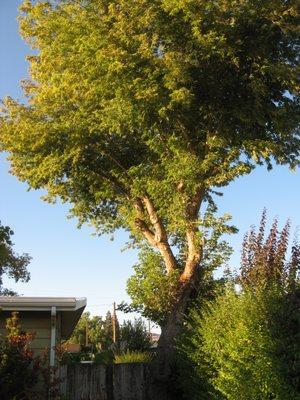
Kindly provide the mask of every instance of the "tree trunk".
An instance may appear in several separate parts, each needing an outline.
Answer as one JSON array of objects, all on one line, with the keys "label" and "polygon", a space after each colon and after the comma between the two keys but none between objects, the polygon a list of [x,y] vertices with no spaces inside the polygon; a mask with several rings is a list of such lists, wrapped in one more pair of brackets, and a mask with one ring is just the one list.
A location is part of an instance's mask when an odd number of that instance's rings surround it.
[{"label": "tree trunk", "polygon": [[[153,400],[157,398],[161,400],[170,398],[168,396],[164,396],[162,392],[156,390],[158,382],[165,383],[170,379],[175,358],[175,339],[182,331],[184,319],[187,313],[191,300],[195,299],[198,293],[201,280],[199,266],[202,255],[203,244],[199,239],[198,216],[200,207],[205,191],[204,187],[200,186],[190,200],[186,205],[186,235],[187,255],[185,265],[180,275],[178,293],[177,291],[178,299],[174,305],[172,310],[166,317],[164,322],[161,326],[161,336],[159,340],[158,347],[157,356],[153,363],[153,369],[152,373],[153,377],[156,382],[153,386],[155,391],[159,394],[153,396]],[[137,214],[135,221],[136,227],[152,247],[157,248],[159,251],[165,264],[167,274],[180,269],[178,262],[172,250],[164,224],[157,211],[149,195],[145,194],[142,198],[136,198],[134,206]]]},{"label": "tree trunk", "polygon": [[[183,287],[180,298],[174,307],[172,312],[168,316],[165,321],[161,326],[161,335],[158,343],[157,356],[153,363],[153,370],[152,372],[154,380],[154,385],[157,385],[159,394],[157,398],[167,400],[172,399],[171,395],[168,395],[168,388],[172,382],[172,367],[174,366],[176,349],[175,346],[175,340],[183,330],[183,323],[191,302],[194,300],[198,292],[196,289],[196,283],[194,279]],[[179,400],[176,396],[175,398]]]}]

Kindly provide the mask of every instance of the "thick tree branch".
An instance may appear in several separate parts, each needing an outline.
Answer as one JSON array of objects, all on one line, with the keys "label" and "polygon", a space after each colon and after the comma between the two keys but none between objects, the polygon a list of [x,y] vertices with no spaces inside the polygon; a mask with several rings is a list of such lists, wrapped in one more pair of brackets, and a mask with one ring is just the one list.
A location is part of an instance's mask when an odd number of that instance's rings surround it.
[{"label": "thick tree branch", "polygon": [[184,283],[189,281],[193,276],[198,265],[201,260],[203,247],[199,242],[199,238],[198,236],[199,230],[197,225],[197,221],[200,208],[204,195],[205,191],[204,187],[200,187],[190,201],[187,206],[186,213],[188,226],[186,231],[187,249],[187,256],[184,269],[180,277],[180,281]]},{"label": "thick tree branch", "polygon": [[193,276],[198,265],[201,260],[202,254],[202,245],[198,243],[198,228],[191,228],[186,231],[187,249],[187,256],[184,269],[180,277],[180,281],[184,283],[189,281]]},{"label": "thick tree branch", "polygon": [[[180,277],[180,281],[183,283],[190,281],[194,274],[201,260],[203,251],[203,244],[199,243],[199,231],[197,222],[201,205],[204,197],[205,191],[205,187],[200,185],[198,189],[188,203],[186,209],[187,226],[186,233],[187,251],[187,255],[184,269]],[[208,141],[210,137],[209,132],[206,137],[203,160],[209,151],[209,146]]]},{"label": "thick tree branch", "polygon": [[145,221],[139,218],[136,218],[135,222],[136,226],[138,229],[148,241],[151,246],[156,247],[157,247],[157,243],[155,240],[155,236],[151,229],[150,229]]},{"label": "thick tree branch", "polygon": [[[166,232],[162,222],[159,217],[152,202],[148,196],[144,196],[142,200],[136,199],[135,206],[138,216],[136,220],[136,225],[139,230],[148,241],[150,245],[157,248],[162,256],[166,266],[167,274],[178,267],[177,261],[168,242]],[[145,222],[143,218],[146,210],[149,218],[152,225],[154,229],[154,233]]]},{"label": "thick tree branch", "polygon": [[150,221],[154,228],[155,232],[155,238],[157,242],[166,242],[167,240],[167,235],[165,229],[161,220],[158,215],[150,198],[148,197],[143,197],[142,200],[148,213]]},{"label": "thick tree branch", "polygon": [[187,206],[186,212],[188,220],[197,220],[198,218],[199,213],[201,204],[203,200],[205,192],[205,188],[202,186],[198,188],[198,189],[194,195],[191,199]]}]

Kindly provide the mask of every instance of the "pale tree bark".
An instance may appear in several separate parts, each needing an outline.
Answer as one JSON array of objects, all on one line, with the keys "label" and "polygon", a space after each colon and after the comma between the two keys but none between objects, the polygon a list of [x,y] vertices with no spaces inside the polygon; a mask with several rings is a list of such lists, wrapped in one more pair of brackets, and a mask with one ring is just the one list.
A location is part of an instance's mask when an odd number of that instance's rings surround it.
[{"label": "pale tree bark", "polygon": [[[167,380],[170,375],[172,362],[174,357],[174,339],[178,336],[182,329],[184,318],[191,301],[197,294],[197,290],[199,283],[199,265],[201,261],[203,245],[199,238],[199,233],[198,222],[200,206],[204,196],[205,190],[203,187],[199,187],[186,206],[186,220],[187,224],[186,233],[186,244],[187,250],[184,268],[180,275],[178,286],[178,295],[176,303],[172,305],[172,310],[169,312],[161,326],[162,333],[159,341],[158,352],[158,356],[154,364],[154,373],[156,377],[163,380]],[[167,273],[179,268],[179,266],[168,241],[167,233],[163,223],[158,214],[149,196],[145,196],[135,202],[135,206],[137,213],[136,225],[150,245],[158,249],[164,261]]]},{"label": "pale tree bark", "polygon": [[190,304],[197,296],[198,292],[200,276],[199,265],[202,259],[203,245],[199,237],[198,219],[201,205],[205,191],[203,187],[200,187],[188,203],[186,207],[186,218],[187,222],[186,239],[187,252],[184,269],[180,276],[178,299],[171,312],[166,319],[161,328],[162,332],[159,342],[159,355],[156,366],[158,369],[160,377],[167,380],[171,372],[171,368],[174,357],[174,340],[182,331],[184,319]]},{"label": "pale tree bark", "polygon": [[[137,199],[135,203],[135,207],[137,212],[138,217],[135,222],[137,227],[139,230],[147,240],[150,245],[158,249],[165,263],[167,273],[169,273],[173,270],[178,268],[178,264],[176,259],[173,253],[170,245],[168,241],[167,234],[163,223],[157,213],[152,202],[149,197],[144,196],[142,199]],[[152,230],[149,226],[146,221],[145,216],[148,217],[152,226]]]},{"label": "pale tree bark", "polygon": [[180,281],[183,283],[188,282],[192,279],[196,269],[200,262],[201,261],[203,244],[199,243],[199,235],[198,220],[200,208],[204,195],[205,191],[203,187],[199,187],[198,189],[187,205],[186,210],[187,227],[186,232],[187,251],[187,255],[184,269],[180,277]]}]

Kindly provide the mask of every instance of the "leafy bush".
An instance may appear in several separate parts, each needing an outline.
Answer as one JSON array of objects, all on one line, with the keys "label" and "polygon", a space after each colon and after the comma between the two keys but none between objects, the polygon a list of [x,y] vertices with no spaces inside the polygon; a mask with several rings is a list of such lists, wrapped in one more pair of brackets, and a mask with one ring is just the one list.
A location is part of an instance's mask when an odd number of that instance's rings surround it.
[{"label": "leafy bush", "polygon": [[[187,367],[181,369],[181,380],[188,399],[215,400],[292,400],[300,399],[300,282],[299,278],[300,264],[300,245],[295,241],[291,248],[291,257],[287,258],[290,225],[289,220],[280,233],[278,229],[278,221],[275,220],[268,235],[265,235],[266,215],[264,211],[258,233],[252,228],[245,238],[243,246],[241,268],[236,280],[240,286],[236,287],[233,280],[213,301],[203,303],[192,311],[186,332],[178,345],[180,361]],[[188,375],[183,372],[189,370]]]},{"label": "leafy bush", "polygon": [[278,219],[274,220],[267,236],[265,231],[267,219],[266,209],[264,210],[261,219],[259,228],[257,233],[253,226],[245,236],[242,248],[242,254],[240,270],[236,280],[243,289],[248,288],[254,290],[276,285],[281,287],[290,292],[300,281],[300,245],[295,239],[293,243],[292,242],[290,256],[288,256],[290,229],[290,221],[288,220],[281,231],[278,230]]},{"label": "leafy bush", "polygon": [[152,358],[152,354],[151,352],[143,351],[145,352],[139,351],[127,351],[123,353],[115,355],[115,361],[114,359],[115,364],[130,363],[147,363],[151,362]]},{"label": "leafy bush", "polygon": [[17,399],[25,398],[26,391],[37,383],[38,377],[37,360],[34,359],[33,352],[28,348],[33,338],[33,334],[21,333],[17,313],[13,313],[11,318],[7,320],[7,337],[0,337],[0,396],[1,400],[10,400],[15,397]]},{"label": "leafy bush", "polygon": [[231,400],[283,400],[300,399],[300,289],[294,294],[287,294],[277,286],[267,291],[247,291],[237,294],[233,288],[227,290],[225,294],[206,306],[201,312],[196,309],[192,312],[189,333],[181,345],[181,352],[185,353],[194,373],[190,379],[185,378],[192,399]]},{"label": "leafy bush", "polygon": [[[3,336],[0,335],[0,400],[43,400],[47,398],[56,399],[60,399],[58,386],[61,380],[57,375],[57,367],[49,367],[49,351],[46,351],[43,357],[35,356],[30,347],[30,345],[36,334],[32,333],[28,333],[21,331],[21,326],[19,322],[19,317],[17,312],[13,312],[11,317],[7,319],[6,324],[7,335]],[[64,346],[56,346],[56,352],[57,358],[60,363],[63,359],[65,353]],[[39,383],[39,388],[35,385]]]}]

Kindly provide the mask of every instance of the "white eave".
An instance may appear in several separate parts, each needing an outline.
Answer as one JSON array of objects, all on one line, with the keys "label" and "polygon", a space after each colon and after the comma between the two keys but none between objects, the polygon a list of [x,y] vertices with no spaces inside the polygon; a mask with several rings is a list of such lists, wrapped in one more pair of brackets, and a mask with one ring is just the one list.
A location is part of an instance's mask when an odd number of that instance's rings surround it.
[{"label": "white eave", "polygon": [[0,311],[7,312],[17,311],[22,313],[31,312],[47,312],[51,313],[54,308],[55,312],[59,312],[61,316],[61,335],[62,339],[68,339],[72,333],[87,303],[86,298],[64,297],[41,297],[5,296],[0,296]]},{"label": "white eave", "polygon": [[52,307],[56,307],[57,311],[76,311],[86,306],[86,298],[64,297],[37,297],[9,296],[0,296],[0,308],[4,311],[51,311]]}]

